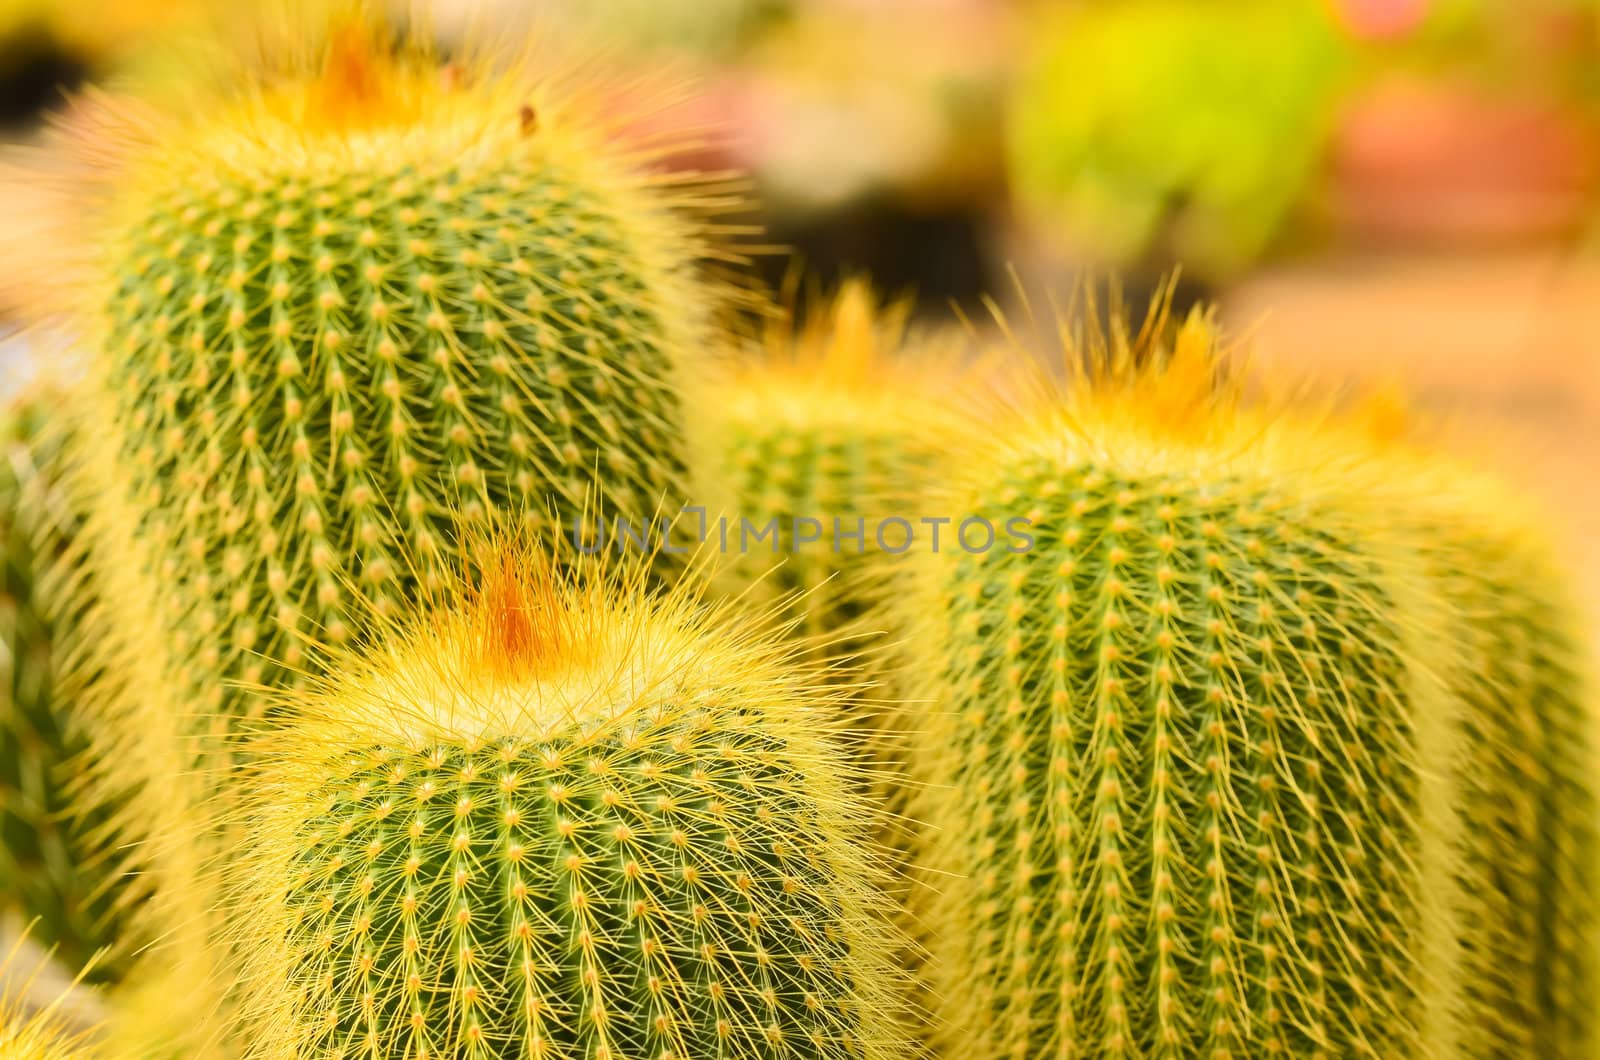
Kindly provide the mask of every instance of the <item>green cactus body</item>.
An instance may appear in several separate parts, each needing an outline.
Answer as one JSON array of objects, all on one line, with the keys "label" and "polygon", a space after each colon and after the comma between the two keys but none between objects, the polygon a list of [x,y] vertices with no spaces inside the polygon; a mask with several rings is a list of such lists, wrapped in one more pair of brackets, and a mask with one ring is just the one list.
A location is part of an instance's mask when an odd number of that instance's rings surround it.
[{"label": "green cactus body", "polygon": [[1388,502],[1389,511],[1411,513],[1411,530],[1451,618],[1450,632],[1464,648],[1447,676],[1452,692],[1462,701],[1463,743],[1454,771],[1467,822],[1460,876],[1474,906],[1461,923],[1463,991],[1472,1016],[1462,1050],[1469,1056],[1591,1057],[1595,1033],[1593,1010],[1600,904],[1589,882],[1600,865],[1600,820],[1597,816],[1594,693],[1585,653],[1583,621],[1536,504],[1475,469],[1381,436],[1393,455],[1389,463],[1409,472],[1397,478],[1407,496]]},{"label": "green cactus body", "polygon": [[[57,395],[51,386],[36,386],[14,400],[0,427],[0,552],[4,561],[4,596],[0,600],[0,644],[5,670],[0,679],[0,901],[33,926],[32,935],[72,968],[82,968],[98,951],[118,943],[111,880],[96,872],[104,863],[88,833],[106,822],[73,788],[72,773],[89,742],[74,711],[59,655],[74,615],[62,612],[77,573],[70,557],[77,519],[61,477],[58,449],[41,425],[52,414]],[[120,963],[103,959],[95,965],[95,978],[114,976]]]},{"label": "green cactus body", "polygon": [[[776,326],[768,337],[766,356],[707,383],[695,404],[700,412],[692,429],[701,481],[697,494],[710,519],[726,519],[731,587],[788,603],[787,617],[798,619],[801,630],[845,655],[853,641],[840,635],[858,625],[869,605],[873,562],[906,550],[908,534],[928,535],[915,506],[956,418],[938,399],[937,386],[952,376],[948,343],[936,336],[907,336],[905,306],[877,310],[867,284],[852,282],[797,332]],[[708,526],[707,538],[721,543],[724,534]]]},{"label": "green cactus body", "polygon": [[221,707],[217,673],[278,686],[300,663],[303,637],[343,638],[353,592],[384,607],[405,601],[412,579],[432,580],[448,556],[453,520],[507,505],[569,518],[585,506],[640,517],[683,493],[676,370],[704,336],[711,300],[692,278],[699,237],[668,196],[653,194],[625,157],[583,127],[567,101],[517,95],[509,84],[435,88],[438,69],[387,68],[376,56],[335,50],[326,72],[189,132],[114,203],[103,381],[111,429],[147,539],[177,561],[170,608],[180,656],[200,661],[206,708]]},{"label": "green cactus body", "polygon": [[[691,432],[699,502],[706,508],[711,548],[726,547],[724,589],[772,604],[774,616],[792,624],[805,651],[826,664],[849,694],[847,703],[871,796],[891,811],[881,818],[892,830],[879,836],[892,850],[906,849],[905,790],[906,720],[884,646],[896,636],[872,604],[900,554],[931,545],[930,533],[941,532],[922,521],[921,492],[962,418],[938,390],[957,379],[954,344],[942,336],[908,334],[905,305],[878,309],[867,283],[851,282],[798,330],[774,326],[759,362],[732,369],[697,395]],[[945,526],[944,548],[954,530]]]},{"label": "green cactus body", "polygon": [[305,645],[341,642],[359,615],[401,610],[453,563],[457,529],[504,509],[536,522],[596,510],[645,518],[681,502],[685,488],[678,385],[710,348],[719,293],[699,269],[715,189],[649,171],[660,150],[630,146],[606,115],[604,97],[534,57],[501,54],[443,65],[357,28],[335,36],[300,73],[258,78],[237,95],[118,128],[120,169],[98,194],[80,320],[94,341],[74,454],[90,545],[115,637],[92,653],[128,687],[99,686],[96,734],[105,787],[137,792],[121,816],[123,845],[143,851],[149,915],[164,941],[151,963],[164,976],[193,961],[170,991],[171,1033],[212,1039],[222,982],[203,880],[235,798],[225,779],[236,738],[266,700],[241,690],[296,684],[310,669]]},{"label": "green cactus body", "polygon": [[888,936],[876,917],[871,860],[859,843],[863,806],[847,801],[812,713],[821,696],[776,667],[780,649],[689,611],[682,600],[652,600],[608,582],[534,576],[523,566],[496,568],[468,612],[352,659],[299,713],[310,721],[282,733],[266,774],[265,825],[254,835],[260,887],[282,886],[281,934],[267,941],[262,1055],[528,1057],[903,1057]]},{"label": "green cactus body", "polygon": [[[1468,625],[1473,664],[1459,687],[1469,709],[1468,750],[1460,773],[1472,822],[1465,880],[1486,907],[1467,923],[1464,940],[1470,960],[1469,995],[1480,1016],[1481,1054],[1584,1058],[1593,1056],[1597,908],[1593,882],[1600,845],[1597,829],[1592,699],[1583,675],[1582,628],[1566,595],[1558,568],[1524,542],[1487,532],[1474,541],[1470,529],[1453,566],[1451,600]],[[1478,512],[1490,526],[1500,513],[1492,509]]]},{"label": "green cactus body", "polygon": [[1087,399],[1013,423],[997,445],[952,473],[950,509],[1002,524],[1025,517],[1029,536],[978,554],[921,555],[906,602],[925,618],[913,643],[936,705],[915,761],[926,784],[924,865],[943,884],[927,915],[946,1045],[993,1057],[1452,1056],[1460,999],[1455,842],[1462,829],[1452,789],[1424,760],[1449,760],[1460,740],[1453,700],[1416,660],[1437,612],[1399,558],[1399,542],[1344,489],[1305,469],[1337,453],[1288,455],[1274,424],[1196,398],[1173,402],[1211,354],[1203,328],[1181,331],[1169,376],[1132,369],[1136,385],[1089,384]]}]

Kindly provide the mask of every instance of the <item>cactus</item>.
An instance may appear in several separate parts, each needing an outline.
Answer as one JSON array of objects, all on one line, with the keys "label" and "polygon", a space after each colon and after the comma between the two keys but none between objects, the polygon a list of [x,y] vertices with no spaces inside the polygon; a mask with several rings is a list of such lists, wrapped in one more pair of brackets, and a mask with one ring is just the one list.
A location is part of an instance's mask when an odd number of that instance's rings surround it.
[{"label": "cactus", "polygon": [[[96,952],[116,944],[118,925],[111,893],[112,880],[95,872],[100,862],[90,831],[107,820],[104,808],[86,807],[70,778],[88,746],[62,678],[61,645],[77,616],[61,613],[78,573],[70,553],[78,519],[64,492],[58,450],[43,425],[59,395],[51,385],[36,385],[13,400],[0,425],[0,554],[4,561],[4,595],[0,599],[0,646],[5,670],[0,675],[0,908],[11,908],[69,967],[82,968]],[[95,965],[95,979],[114,977],[121,964],[103,959]]]},{"label": "cactus", "polygon": [[554,573],[514,547],[483,562],[480,588],[442,617],[377,636],[369,653],[347,653],[316,693],[298,693],[297,723],[271,735],[248,841],[253,870],[238,922],[258,940],[262,1056],[661,1057],[722,1056],[875,1057],[906,1056],[871,854],[860,844],[865,807],[846,798],[823,717],[834,692],[785,665],[782,643],[698,607],[684,591],[665,599],[641,592],[639,577],[593,576],[589,568]]},{"label": "cactus", "polygon": [[603,142],[576,100],[477,70],[465,73],[383,55],[374,42],[347,35],[332,46],[320,72],[269,87],[235,109],[171,131],[115,196],[102,320],[107,413],[151,542],[181,558],[173,628],[192,637],[178,652],[205,659],[206,708],[221,707],[214,671],[276,687],[299,665],[306,632],[338,641],[346,632],[351,589],[391,607],[407,599],[409,579],[433,580],[448,554],[451,519],[515,503],[569,517],[589,502],[607,511],[647,514],[682,490],[677,371],[706,339],[712,296],[694,277],[701,235],[670,195],[656,194],[622,149]]},{"label": "cactus", "polygon": [[1027,519],[1029,548],[920,559],[904,607],[933,617],[917,654],[942,705],[930,726],[925,762],[928,869],[968,879],[930,905],[935,970],[943,984],[980,983],[945,1006],[945,1035],[994,1055],[1586,1056],[1590,1045],[1596,903],[1585,885],[1597,860],[1593,742],[1578,623],[1549,548],[1519,500],[1438,454],[1305,410],[1243,405],[1234,386],[1215,387],[1220,366],[1211,330],[1196,316],[1168,342],[1159,315],[1136,338],[1093,336],[1074,390],[1012,420],[999,441],[954,473],[946,501],[956,510]]},{"label": "cactus", "polygon": [[1466,988],[1478,1021],[1472,1029],[1479,1046],[1474,1054],[1582,1058],[1594,1056],[1593,998],[1597,980],[1596,930],[1600,915],[1592,880],[1600,864],[1593,703],[1583,648],[1586,632],[1567,590],[1567,575],[1542,543],[1542,535],[1506,514],[1520,510],[1493,503],[1448,511],[1442,559],[1452,574],[1447,592],[1474,652],[1458,686],[1470,719],[1461,776],[1470,830],[1464,879],[1484,905],[1466,925],[1464,942],[1469,958]]},{"label": "cactus", "polygon": [[1367,402],[1361,422],[1370,438],[1388,450],[1389,481],[1405,493],[1387,507],[1407,518],[1431,577],[1450,608],[1450,632],[1465,648],[1459,665],[1448,673],[1453,693],[1464,703],[1464,742],[1456,770],[1465,818],[1474,824],[1465,837],[1461,872],[1464,889],[1477,897],[1476,911],[1462,922],[1463,990],[1474,1016],[1464,1048],[1467,1056],[1590,1057],[1595,1034],[1593,1009],[1600,907],[1589,881],[1600,864],[1592,680],[1583,647],[1585,628],[1539,506],[1492,477],[1457,460],[1438,456],[1387,395]]},{"label": "cactus", "polygon": [[767,331],[764,356],[709,379],[691,403],[698,412],[690,429],[698,502],[706,508],[706,539],[727,548],[723,581],[727,592],[762,600],[800,635],[798,642],[840,682],[869,785],[865,792],[891,811],[880,819],[891,828],[878,839],[902,852],[907,844],[903,786],[906,722],[886,653],[882,616],[870,606],[899,553],[929,546],[940,529],[921,522],[920,493],[962,418],[939,394],[955,386],[955,344],[946,336],[908,332],[908,303],[879,308],[867,282],[851,281],[797,330],[783,317]]},{"label": "cactus", "polygon": [[1368,477],[1314,432],[1211,391],[1217,356],[1208,324],[1196,315],[1171,339],[1150,325],[1135,340],[1096,340],[1076,391],[1002,424],[997,442],[950,471],[949,509],[1002,523],[1025,518],[1012,539],[981,553],[920,554],[901,607],[926,630],[910,642],[938,705],[917,761],[926,782],[924,864],[946,884],[927,912],[946,1041],[985,1056],[1451,1056],[1465,1003],[1460,982],[1462,798],[1446,768],[1464,742],[1461,706],[1435,675],[1461,665],[1450,637],[1429,639],[1448,619],[1385,513],[1360,496]]},{"label": "cactus", "polygon": [[[785,612],[806,634],[838,643],[841,632],[859,623],[872,600],[866,591],[874,558],[903,551],[908,534],[928,535],[914,508],[956,417],[935,395],[951,375],[949,342],[935,335],[907,336],[907,304],[878,309],[868,284],[853,280],[797,332],[785,323],[769,327],[764,356],[709,380],[693,402],[698,412],[691,429],[699,499],[706,507],[708,540],[727,541],[729,586],[786,605]],[[712,522],[720,516],[728,524],[725,536]],[[882,524],[889,518],[906,521],[910,528]]]},{"label": "cactus", "polygon": [[87,652],[126,688],[101,687],[93,708],[103,787],[134,791],[120,817],[126,845],[141,850],[151,915],[165,940],[151,963],[186,984],[167,993],[176,1029],[209,1036],[208,1016],[227,1007],[203,985],[225,981],[205,918],[204,865],[233,798],[225,784],[234,737],[263,699],[242,690],[290,686],[306,676],[306,643],[344,639],[354,610],[401,610],[451,562],[457,526],[502,509],[566,518],[588,507],[648,516],[684,490],[678,383],[712,347],[721,289],[699,267],[721,192],[701,179],[651,172],[663,148],[619,139],[600,94],[542,60],[465,45],[452,65],[360,24],[341,30],[283,75],[253,70],[235,95],[168,113],[102,119],[118,168],[85,190],[91,227],[67,240],[84,258],[67,272],[82,293],[74,318],[93,350],[75,433],[74,476],[89,508],[85,530],[115,637]]}]

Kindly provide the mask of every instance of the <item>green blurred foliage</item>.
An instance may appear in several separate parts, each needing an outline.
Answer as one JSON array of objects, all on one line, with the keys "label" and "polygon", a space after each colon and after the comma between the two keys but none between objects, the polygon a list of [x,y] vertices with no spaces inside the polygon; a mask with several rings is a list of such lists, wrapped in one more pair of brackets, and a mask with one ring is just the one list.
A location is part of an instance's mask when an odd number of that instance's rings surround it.
[{"label": "green blurred foliage", "polygon": [[1013,185],[1022,211],[1099,263],[1127,266],[1152,256],[1175,258],[1207,278],[1222,279],[1248,264],[1266,249],[1315,175],[1326,143],[1339,90],[1351,65],[1352,47],[1321,4],[1296,0],[1252,0],[1223,4],[1199,4],[1181,0],[1137,0],[1047,16],[1030,38],[1038,43],[1015,88],[1008,135]]}]

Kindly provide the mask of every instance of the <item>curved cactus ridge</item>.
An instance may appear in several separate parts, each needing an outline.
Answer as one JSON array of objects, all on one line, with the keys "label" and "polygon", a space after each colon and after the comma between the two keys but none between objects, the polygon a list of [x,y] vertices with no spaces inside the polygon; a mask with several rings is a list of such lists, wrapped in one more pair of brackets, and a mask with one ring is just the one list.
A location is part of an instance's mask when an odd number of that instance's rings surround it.
[{"label": "curved cactus ridge", "polygon": [[1425,419],[1406,410],[1402,396],[1392,390],[1368,396],[1351,422],[1386,453],[1386,483],[1373,488],[1396,518],[1406,519],[1431,578],[1449,607],[1450,632],[1463,646],[1461,661],[1446,677],[1464,704],[1464,747],[1455,766],[1465,818],[1474,824],[1465,837],[1462,882],[1479,903],[1462,924],[1464,990],[1472,1015],[1465,1046],[1468,1055],[1518,1055],[1560,1058],[1592,1057],[1596,1033],[1592,999],[1600,971],[1600,900],[1589,883],[1600,864],[1596,695],[1583,611],[1574,598],[1556,520],[1538,502],[1458,457],[1441,457]]},{"label": "curved cactus ridge", "polygon": [[[120,923],[114,908],[115,872],[107,870],[93,833],[108,817],[73,786],[72,776],[88,746],[62,654],[72,626],[86,617],[69,606],[82,592],[74,583],[82,575],[73,553],[78,518],[64,481],[58,445],[46,425],[60,398],[55,385],[40,381],[11,398],[0,418],[0,557],[3,561],[4,590],[0,597],[0,853],[0,906],[32,924],[31,937],[49,947],[68,966],[81,969],[100,950],[117,945]],[[102,959],[95,963],[94,979],[114,977],[122,962]]]},{"label": "curved cactus ridge", "polygon": [[[928,534],[914,508],[958,418],[945,392],[955,386],[955,343],[950,335],[910,330],[908,302],[881,304],[867,282],[853,279],[797,326],[789,314],[767,327],[762,350],[706,379],[694,402],[698,413],[690,429],[698,479],[695,499],[706,508],[707,538],[729,542],[726,570],[730,587],[785,604],[779,613],[797,621],[801,631],[827,644],[860,620],[868,604],[863,576],[874,560],[904,552],[909,533]],[[712,527],[718,517],[727,521],[725,534]]]},{"label": "curved cactus ridge", "polygon": [[342,641],[360,609],[402,610],[453,561],[457,528],[502,510],[565,519],[592,509],[633,513],[672,509],[685,488],[679,384],[713,348],[723,291],[701,268],[724,193],[713,181],[659,172],[663,148],[629,136],[614,95],[537,54],[468,42],[449,64],[360,20],[308,38],[303,55],[270,70],[249,68],[238,91],[173,112],[108,106],[98,146],[116,163],[86,186],[89,228],[67,240],[85,259],[65,272],[80,295],[73,320],[92,349],[75,452],[91,547],[116,636],[92,651],[135,692],[109,688],[94,707],[107,787],[136,790],[123,815],[127,844],[140,850],[164,944],[151,960],[159,971],[197,961],[171,995],[196,1007],[176,1028],[203,1028],[226,1006],[201,984],[215,981],[196,886],[217,816],[226,816],[230,740],[265,700],[245,690],[297,684],[308,670],[307,643]]},{"label": "curved cactus ridge", "polygon": [[[994,444],[951,460],[943,498],[952,511],[1028,519],[1030,542],[981,554],[918,554],[893,604],[920,627],[907,646],[933,708],[914,760],[924,784],[924,868],[942,883],[926,911],[944,1042],[995,1057],[1286,1055],[1416,1057],[1457,1054],[1494,1018],[1475,998],[1472,930],[1493,904],[1466,877],[1479,783],[1499,790],[1508,777],[1471,781],[1456,770],[1474,739],[1476,705],[1450,686],[1474,661],[1401,506],[1422,501],[1384,479],[1405,474],[1380,449],[1274,402],[1254,403],[1223,378],[1226,360],[1207,317],[1195,314],[1173,333],[1159,311],[1136,333],[1119,321],[1067,334],[1073,380],[1000,417]],[[1508,860],[1506,877],[1534,883]]]},{"label": "curved cactus ridge", "polygon": [[317,691],[295,694],[297,723],[270,735],[251,816],[248,885],[235,897],[241,948],[255,947],[259,1056],[783,1057],[906,1057],[892,940],[882,918],[863,802],[847,795],[826,722],[836,692],[818,676],[788,664],[789,649],[742,618],[700,607],[686,588],[663,598],[642,591],[642,575],[549,565],[530,549],[498,545],[478,567],[478,583],[439,617],[381,628],[365,652],[345,652]]}]

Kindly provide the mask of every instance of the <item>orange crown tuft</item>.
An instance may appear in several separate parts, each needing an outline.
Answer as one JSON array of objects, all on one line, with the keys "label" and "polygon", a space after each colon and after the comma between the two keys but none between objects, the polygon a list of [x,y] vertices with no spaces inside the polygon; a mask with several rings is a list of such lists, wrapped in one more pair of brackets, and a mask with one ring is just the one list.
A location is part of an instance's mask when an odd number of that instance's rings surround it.
[{"label": "orange crown tuft", "polygon": [[496,678],[527,679],[543,675],[575,660],[585,640],[575,625],[579,620],[548,561],[540,559],[530,548],[503,541],[490,545],[479,564],[478,582],[468,593],[466,612],[473,662]]}]

